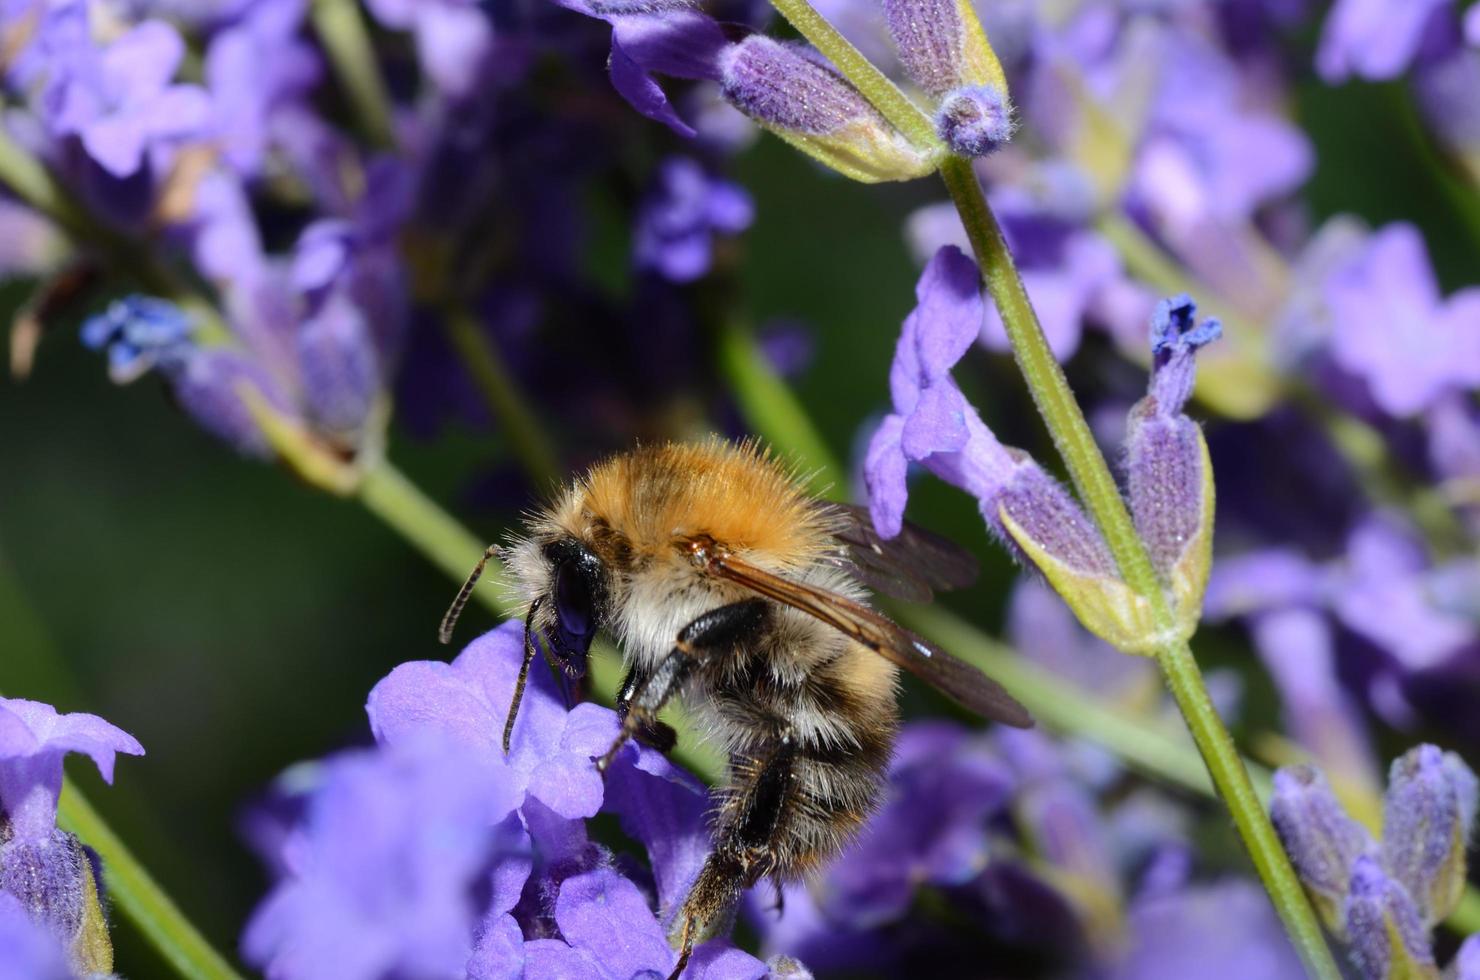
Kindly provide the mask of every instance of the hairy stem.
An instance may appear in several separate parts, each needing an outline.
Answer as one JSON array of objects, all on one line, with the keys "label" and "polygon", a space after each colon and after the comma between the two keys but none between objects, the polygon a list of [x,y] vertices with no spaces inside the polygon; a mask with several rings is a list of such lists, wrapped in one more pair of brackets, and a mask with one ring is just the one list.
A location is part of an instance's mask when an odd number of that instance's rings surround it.
[{"label": "hairy stem", "polygon": [[[997,305],[1021,372],[1085,505],[1104,536],[1127,584],[1148,601],[1160,631],[1175,634],[1175,618],[1113,477],[1041,329],[1004,238],[969,161],[951,157],[940,169],[976,254],[988,290]],[[1157,663],[1270,897],[1309,973],[1324,980],[1340,978],[1313,910],[1281,844],[1229,734],[1213,706],[1190,646],[1179,640],[1163,646],[1156,654]]]}]

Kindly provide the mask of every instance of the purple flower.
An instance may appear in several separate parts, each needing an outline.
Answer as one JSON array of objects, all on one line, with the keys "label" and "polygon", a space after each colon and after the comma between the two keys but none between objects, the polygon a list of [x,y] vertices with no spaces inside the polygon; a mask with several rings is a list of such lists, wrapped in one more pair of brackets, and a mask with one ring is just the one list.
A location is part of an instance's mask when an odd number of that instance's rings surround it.
[{"label": "purple flower", "polygon": [[230,121],[216,137],[224,156],[236,172],[254,177],[261,171],[274,128],[289,107],[298,105],[320,80],[323,68],[315,51],[298,36],[307,6],[305,0],[256,0],[246,7],[242,19],[212,37],[204,62],[204,74],[217,118]]},{"label": "purple flower", "polygon": [[1012,137],[1013,125],[1010,108],[1002,91],[990,85],[981,85],[961,88],[951,92],[942,102],[935,117],[937,134],[954,153],[970,158],[985,156],[996,151]]},{"label": "purple flower", "polygon": [[83,325],[81,336],[84,344],[92,350],[107,350],[110,378],[116,383],[126,383],[137,378],[158,364],[173,366],[185,357],[189,348],[193,327],[185,312],[173,303],[152,297],[132,296],[112,302],[104,312],[90,317]]},{"label": "purple flower", "polygon": [[0,963],[5,964],[6,974],[16,980],[68,980],[74,975],[67,967],[57,940],[40,925],[32,921],[18,899],[4,892],[0,892]]},{"label": "purple flower", "polygon": [[1366,381],[1376,402],[1386,411],[1396,416],[1409,416],[1428,408],[1449,390],[1480,387],[1480,288],[1468,288],[1443,300],[1418,231],[1409,224],[1392,224],[1373,235],[1364,251],[1332,273],[1324,288],[1331,318],[1331,352],[1337,364]]},{"label": "purple flower", "polygon": [[1014,776],[983,739],[948,723],[915,723],[901,733],[890,768],[884,803],[846,853],[832,866],[821,889],[821,908],[830,919],[854,929],[867,929],[901,918],[910,906],[917,888],[924,884],[949,885],[961,884],[979,875],[988,861],[987,822],[1002,812],[1014,791]]},{"label": "purple flower", "polygon": [[1339,804],[1321,772],[1310,765],[1278,769],[1275,775],[1270,815],[1291,861],[1329,927],[1335,930],[1340,928],[1344,903],[1350,887],[1353,864],[1360,856],[1376,854],[1376,845],[1367,831],[1350,818]]},{"label": "purple flower", "polygon": [[538,665],[531,671],[512,735],[510,755],[504,760],[501,738],[522,656],[523,624],[510,621],[474,641],[450,664],[433,661],[410,662],[397,667],[371,691],[367,707],[373,732],[380,743],[393,746],[431,731],[476,753],[491,765],[507,768],[507,780],[519,806],[527,793],[566,819],[593,817],[601,807],[604,785],[592,762],[612,744],[619,729],[614,712],[595,704],[581,704],[568,713],[562,705],[550,675]]},{"label": "purple flower", "polygon": [[[623,980],[643,976],[666,977],[677,961],[677,952],[671,947],[641,893],[633,883],[609,869],[600,869],[565,879],[555,900],[554,917],[562,938],[529,940],[524,946],[524,977],[534,980]],[[683,976],[695,980],[762,980],[768,976],[767,965],[743,952],[717,944],[707,944],[696,949]]]},{"label": "purple flower", "polygon": [[33,701],[0,698],[0,808],[8,818],[14,841],[41,843],[48,841],[55,826],[56,806],[63,782],[62,760],[67,753],[80,752],[92,759],[103,779],[111,784],[116,753],[143,755],[143,747],[131,736],[95,715],[80,713],[59,714],[52,706]]},{"label": "purple flower", "polygon": [[1263,980],[1298,980],[1306,975],[1263,891],[1249,882],[1236,880],[1142,897],[1131,903],[1127,925],[1130,944],[1109,975],[1116,980],[1179,980],[1184,977],[1259,978]]},{"label": "purple flower", "polygon": [[718,57],[727,40],[718,23],[683,0],[557,0],[564,7],[608,22],[612,28],[611,52],[608,64],[611,80],[618,92],[641,114],[663,123],[684,137],[696,136],[694,128],[679,117],[660,85],[653,79],[654,74],[686,79],[719,81]]},{"label": "purple flower", "polygon": [[1344,931],[1350,945],[1351,958],[1363,980],[1387,980],[1392,977],[1435,975],[1437,971],[1430,945],[1428,934],[1410,897],[1399,883],[1389,877],[1375,858],[1362,855],[1356,859],[1352,869],[1350,891],[1345,904]]},{"label": "purple flower", "polygon": [[1445,753],[1431,745],[1420,745],[1392,763],[1383,817],[1382,863],[1405,889],[1426,927],[1435,926],[1458,902],[1465,886],[1465,856],[1480,799],[1480,788],[1475,775],[1455,753]]},{"label": "purple flower", "polygon": [[472,0],[371,0],[367,5],[377,21],[390,28],[413,31],[418,59],[424,71],[441,91],[452,97],[472,96],[488,66],[487,62],[494,49],[494,31],[489,14],[482,5]]},{"label": "purple flower", "polygon": [[[528,839],[518,822],[505,820],[516,799],[514,788],[474,753],[431,737],[393,748],[345,753],[324,763],[321,784],[310,799],[292,875],[278,884],[250,920],[242,939],[243,955],[275,980],[311,980],[328,977],[371,980],[389,975],[461,976],[473,951],[474,928],[480,917],[479,884],[489,866],[515,868],[514,899],[527,871]],[[505,894],[506,910],[514,901]]]},{"label": "purple flower", "polygon": [[[184,43],[174,28],[160,21],[144,21],[101,50],[87,43],[71,44],[52,65],[44,97],[45,119],[56,135],[77,135],[89,156],[114,177],[126,178],[140,170],[151,147],[206,136],[211,130],[210,97],[199,86],[170,83],[184,55]],[[80,18],[87,16],[87,4],[68,5]]]},{"label": "purple flower", "polygon": [[697,161],[684,157],[672,157],[664,161],[637,214],[633,258],[640,269],[651,269],[672,282],[687,283],[702,277],[710,270],[715,236],[740,234],[753,220],[753,205],[748,194],[735,183],[709,176]]},{"label": "purple flower", "polygon": [[1369,80],[1391,79],[1403,72],[1418,54],[1427,34],[1441,17],[1448,16],[1452,0],[1337,0],[1327,17],[1316,56],[1317,71],[1329,83],[1337,83],[1353,76]]}]

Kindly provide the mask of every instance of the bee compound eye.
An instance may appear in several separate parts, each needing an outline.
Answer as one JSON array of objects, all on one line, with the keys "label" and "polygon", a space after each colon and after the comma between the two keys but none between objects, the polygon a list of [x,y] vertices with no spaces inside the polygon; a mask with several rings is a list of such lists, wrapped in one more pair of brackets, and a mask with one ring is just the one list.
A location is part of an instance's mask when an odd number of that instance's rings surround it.
[{"label": "bee compound eye", "polygon": [[590,638],[595,631],[594,626],[595,612],[592,591],[584,571],[576,561],[564,561],[557,567],[554,585],[554,598],[560,631],[565,641],[583,652],[589,647]]}]

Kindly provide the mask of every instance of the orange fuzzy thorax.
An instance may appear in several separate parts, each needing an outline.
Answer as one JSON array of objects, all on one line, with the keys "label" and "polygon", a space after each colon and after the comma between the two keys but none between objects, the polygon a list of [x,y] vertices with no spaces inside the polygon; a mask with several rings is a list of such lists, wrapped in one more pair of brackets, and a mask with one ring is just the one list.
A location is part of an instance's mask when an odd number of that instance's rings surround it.
[{"label": "orange fuzzy thorax", "polygon": [[573,530],[600,520],[625,536],[636,554],[657,557],[671,553],[675,539],[704,534],[738,552],[765,556],[768,564],[790,565],[814,562],[833,547],[831,523],[785,465],[754,443],[733,444],[717,439],[695,444],[669,444],[643,448],[611,458],[593,467],[557,509],[557,522]]}]

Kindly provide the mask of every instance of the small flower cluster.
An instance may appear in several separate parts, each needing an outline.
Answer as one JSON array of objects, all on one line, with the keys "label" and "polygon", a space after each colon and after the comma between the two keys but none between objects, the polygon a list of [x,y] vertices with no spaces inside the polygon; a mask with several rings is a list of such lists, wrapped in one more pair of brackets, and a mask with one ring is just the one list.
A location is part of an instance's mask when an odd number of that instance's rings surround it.
[{"label": "small flower cluster", "polygon": [[[989,528],[1048,579],[1090,631],[1127,652],[1148,653],[1168,638],[1159,636],[1145,602],[1121,578],[1105,540],[1068,491],[1025,453],[1002,445],[969,404],[949,373],[979,337],[984,311],[978,266],[954,246],[943,246],[927,266],[917,288],[918,305],[905,321],[889,376],[893,409],[871,439],[864,470],[875,525],[886,538],[899,533],[908,493],[906,471],[913,462],[975,497]],[[1218,320],[1196,321],[1193,301],[1184,296],[1161,302],[1152,322],[1153,371],[1147,395],[1130,411],[1125,449],[1129,507],[1176,613],[1184,638],[1195,628],[1210,566],[1213,510],[1210,464],[1200,428],[1181,412],[1192,391],[1196,351],[1220,335]]]},{"label": "small flower cluster", "polygon": [[[614,711],[588,702],[565,709],[549,674],[532,674],[505,757],[499,738],[522,657],[522,625],[509,622],[472,643],[452,663],[411,662],[397,668],[371,691],[367,708],[377,747],[344,753],[283,777],[274,800],[251,817],[248,832],[280,879],[247,926],[243,939],[244,956],[275,980],[370,979],[393,975],[426,976],[592,978],[667,976],[678,960],[658,913],[675,910],[708,854],[708,795],[703,786],[651,748],[633,744],[622,749],[603,779],[592,762],[610,746],[620,729]],[[718,939],[698,946],[683,976],[700,980],[748,980],[809,975],[782,958],[768,965]],[[588,837],[586,819],[611,813],[648,855],[647,867],[615,855]]]},{"label": "small flower cluster", "polygon": [[[1345,813],[1320,771],[1307,765],[1278,770],[1270,813],[1296,868],[1329,929],[1349,945],[1352,960],[1364,980],[1439,977],[1430,940],[1431,929],[1455,909],[1466,883],[1466,853],[1480,800],[1480,781],[1458,756],[1423,744],[1393,762],[1384,803],[1380,841]],[[1478,955],[1480,938],[1470,938],[1459,956],[1459,965]],[[1460,977],[1470,977],[1461,964]]]},{"label": "small flower cluster", "polygon": [[133,737],[94,715],[80,713],[60,714],[49,705],[33,701],[0,698],[0,966],[5,976],[34,980],[62,980],[69,977],[104,977],[112,974],[113,957],[97,857],[77,837],[56,826],[57,807],[63,781],[62,759],[73,751],[90,757],[105,781],[111,782],[116,754],[143,755],[143,749]]}]

